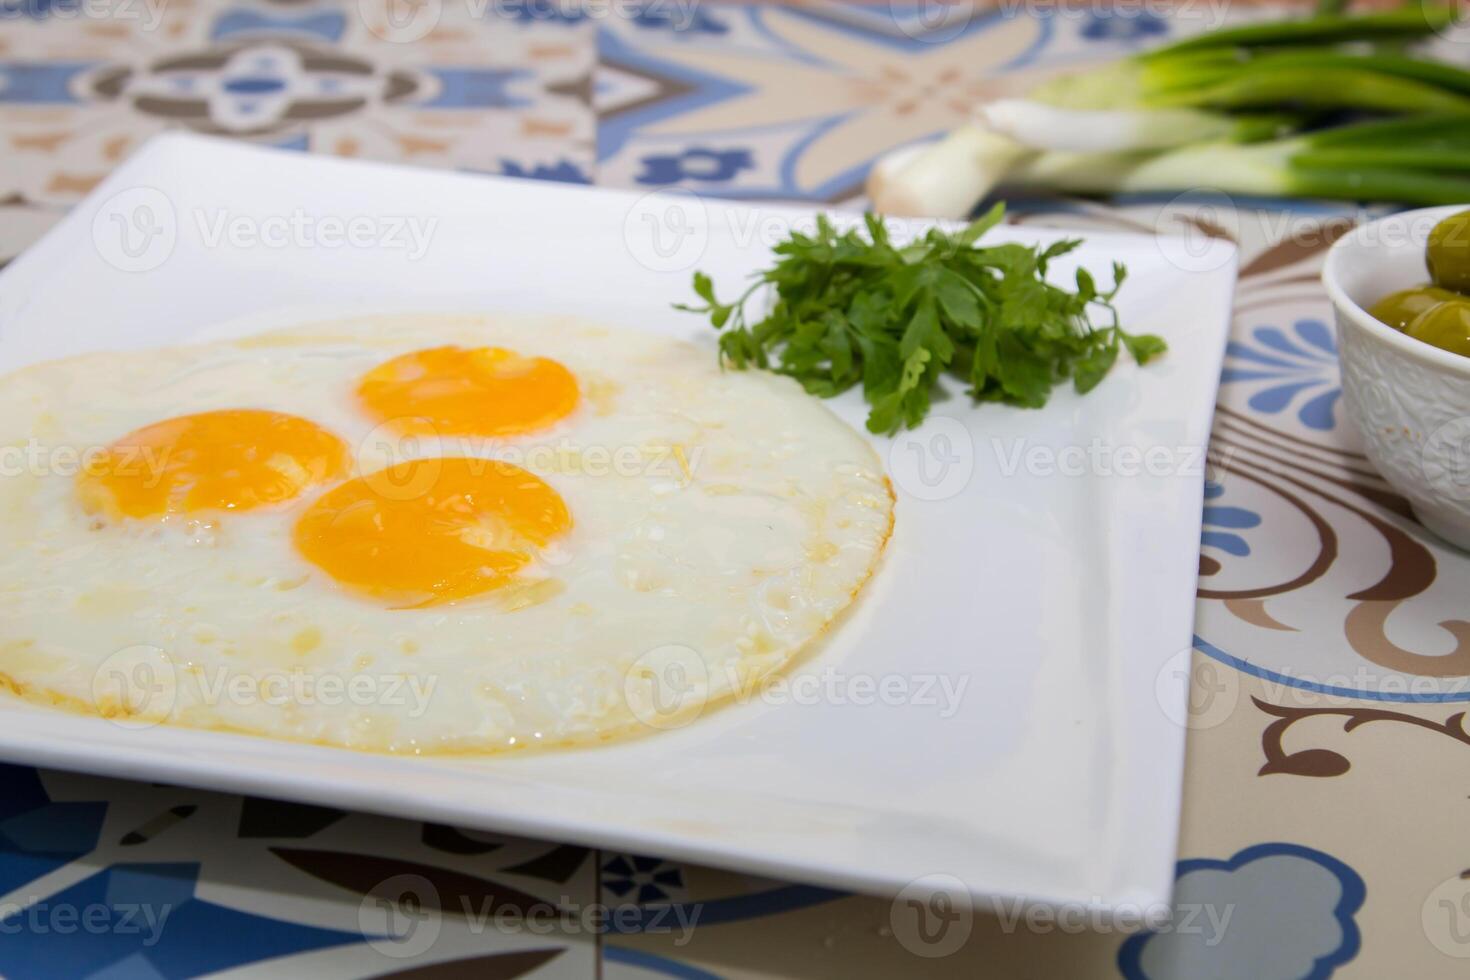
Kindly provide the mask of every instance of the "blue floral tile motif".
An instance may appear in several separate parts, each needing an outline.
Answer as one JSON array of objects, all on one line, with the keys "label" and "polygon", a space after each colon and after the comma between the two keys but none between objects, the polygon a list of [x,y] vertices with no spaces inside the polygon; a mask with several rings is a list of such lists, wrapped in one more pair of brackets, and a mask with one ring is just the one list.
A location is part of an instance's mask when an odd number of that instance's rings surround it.
[{"label": "blue floral tile motif", "polygon": [[7,919],[7,934],[0,946],[0,973],[9,978],[104,975],[158,978],[193,977],[281,956],[364,942],[362,933],[319,928],[256,915],[197,898],[198,863],[185,862],[161,864],[118,864],[101,871],[56,894],[40,899]]},{"label": "blue floral tile motif", "polygon": [[[1236,557],[1245,557],[1251,553],[1250,545],[1242,535],[1235,532],[1258,527],[1263,521],[1257,512],[1238,507],[1206,503],[1203,512],[1204,529],[1201,536],[1201,547],[1214,547]],[[1216,500],[1226,492],[1221,484],[1211,481],[1205,481],[1204,496],[1206,501]]]},{"label": "blue floral tile motif", "polygon": [[1335,339],[1326,324],[1317,319],[1298,319],[1292,326],[1290,334],[1277,326],[1261,325],[1251,329],[1249,342],[1231,341],[1226,348],[1227,364],[1221,376],[1222,384],[1255,383],[1258,388],[1246,402],[1252,410],[1268,414],[1277,414],[1294,409],[1299,420],[1306,427],[1319,431],[1332,430],[1336,423],[1336,407],[1341,395]]},{"label": "blue floral tile motif", "polygon": [[[675,34],[712,35],[717,36],[727,34],[730,29],[728,24],[698,4],[673,0],[646,0],[640,3],[628,5],[624,8],[628,22],[643,30],[671,32]],[[594,19],[596,15],[582,6],[569,3],[564,0],[521,0],[505,7],[505,12],[512,20],[524,24],[552,23],[575,24]]]},{"label": "blue floral tile motif", "polygon": [[632,187],[662,186],[662,163],[644,163],[689,148],[748,149],[753,163],[720,182],[719,191],[725,197],[840,202],[861,191],[872,161],[893,147],[931,138],[965,122],[974,104],[1007,87],[999,76],[1038,65],[1053,38],[1060,36],[1056,19],[991,8],[929,25],[934,5],[895,0],[895,4],[722,5],[711,8],[730,24],[730,37],[720,44],[691,43],[702,39],[653,34],[623,20],[606,20],[598,32],[597,94],[599,182]]},{"label": "blue floral tile motif", "polygon": [[1118,969],[1127,980],[1192,980],[1203,977],[1251,976],[1254,980],[1324,980],[1357,955],[1362,940],[1355,917],[1365,900],[1366,886],[1357,871],[1329,854],[1302,845],[1272,842],[1246,848],[1227,860],[1191,859],[1177,864],[1174,923],[1170,930],[1133,935],[1120,947]]},{"label": "blue floral tile motif", "polygon": [[641,29],[658,31],[667,30],[678,34],[716,36],[727,34],[730,29],[727,23],[711,14],[704,6],[688,5],[683,9],[668,0],[653,0],[637,11],[631,18],[632,23]]},{"label": "blue floral tile motif", "polygon": [[1140,41],[1167,34],[1169,29],[1165,20],[1155,14],[1145,10],[1135,11],[1102,9],[1087,12],[1085,22],[1080,32],[1083,37],[1096,41],[1120,41],[1127,42]]},{"label": "blue floral tile motif", "polygon": [[516,81],[528,78],[530,73],[524,69],[491,69],[448,67],[435,67],[427,70],[439,80],[440,93],[431,100],[418,103],[422,108],[441,109],[522,108],[530,104],[529,100],[512,92],[511,87]]},{"label": "blue floral tile motif", "polygon": [[[95,63],[57,61],[44,63],[15,63],[0,64],[0,104],[9,103],[39,105],[54,105],[75,104],[79,101],[71,88],[74,78],[93,68]],[[6,22],[0,15],[0,26]]]},{"label": "blue floral tile motif", "polygon": [[522,24],[579,24],[588,19],[588,12],[581,7],[557,2],[553,0],[521,0],[515,3],[504,3],[497,8],[498,12],[509,20]]},{"label": "blue floral tile motif", "polygon": [[715,150],[696,146],[675,154],[653,155],[642,158],[643,171],[635,180],[641,185],[665,185],[687,180],[706,182],[728,181],[744,170],[753,170],[755,166],[750,149]]},{"label": "blue floral tile motif", "polygon": [[36,771],[27,767],[0,764],[0,894],[6,894],[63,866],[93,850],[96,846],[107,808],[106,802],[52,802]]},{"label": "blue floral tile motif", "polygon": [[617,855],[603,865],[603,888],[616,897],[629,898],[639,904],[670,900],[672,890],[683,889],[684,883],[680,867],[656,858],[628,855]]},{"label": "blue floral tile motif", "polygon": [[501,174],[505,176],[572,183],[588,184],[592,182],[591,177],[575,162],[563,159],[551,164],[540,163],[529,165],[507,158],[501,158]]},{"label": "blue floral tile motif", "polygon": [[[302,131],[301,114],[317,122],[351,116],[368,103],[416,96],[421,86],[413,76],[376,70],[372,62],[348,55],[326,56],[314,46],[296,41],[264,37],[219,45],[211,49],[134,66],[113,66],[92,81],[96,88],[92,95],[126,104],[140,111],[215,133],[224,132],[269,136]],[[509,103],[502,91],[506,73],[441,70],[438,103],[452,98],[454,106]]]},{"label": "blue floral tile motif", "polygon": [[234,40],[257,36],[288,37],[295,36],[307,40],[315,40],[335,43],[341,40],[346,27],[346,16],[338,11],[313,12],[298,16],[265,13],[253,10],[236,8],[223,13],[213,22],[210,36],[215,40]]},{"label": "blue floral tile motif", "polygon": [[628,967],[636,972],[656,977],[667,977],[679,980],[720,980],[719,975],[707,971],[680,960],[655,954],[642,950],[609,945],[603,948],[603,960]]}]

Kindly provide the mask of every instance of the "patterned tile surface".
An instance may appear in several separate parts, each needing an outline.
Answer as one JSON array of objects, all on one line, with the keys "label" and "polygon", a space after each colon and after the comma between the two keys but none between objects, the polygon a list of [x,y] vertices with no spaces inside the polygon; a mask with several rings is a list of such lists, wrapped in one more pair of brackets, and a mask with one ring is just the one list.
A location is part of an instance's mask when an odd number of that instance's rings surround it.
[{"label": "patterned tile surface", "polygon": [[[1244,254],[1234,333],[1225,368],[1205,507],[1196,649],[1173,666],[1194,680],[1176,918],[1151,930],[1081,915],[1049,918],[1003,903],[983,909],[913,906],[660,860],[189,790],[0,766],[0,976],[186,977],[196,975],[574,977],[936,976],[1194,978],[1461,977],[1470,948],[1464,767],[1470,745],[1459,703],[1470,700],[1470,625],[1463,620],[1470,559],[1430,538],[1370,468],[1342,418],[1330,310],[1315,280],[1324,248],[1361,214],[1302,202],[1225,202],[1207,223],[1180,201],[1023,202],[1020,221],[1234,238]],[[177,126],[298,150],[634,188],[679,187],[741,197],[851,203],[877,154],[953,126],[971,100],[1065,67],[1214,25],[1225,8],[1193,6],[1168,19],[1149,9],[1031,15],[905,4],[754,6],[674,0],[402,0],[238,2],[190,0],[0,0],[0,261],[26,247],[144,138]]]},{"label": "patterned tile surface", "polygon": [[465,170],[589,182],[594,168],[595,116],[589,100],[596,53],[594,24],[478,15],[474,4],[434,2],[432,23],[396,17],[391,5],[287,2],[236,5],[145,0],[14,0],[0,18],[0,141],[6,148],[0,171],[0,201],[47,211],[65,207],[80,198],[132,149],[160,130],[180,128],[291,149]]}]

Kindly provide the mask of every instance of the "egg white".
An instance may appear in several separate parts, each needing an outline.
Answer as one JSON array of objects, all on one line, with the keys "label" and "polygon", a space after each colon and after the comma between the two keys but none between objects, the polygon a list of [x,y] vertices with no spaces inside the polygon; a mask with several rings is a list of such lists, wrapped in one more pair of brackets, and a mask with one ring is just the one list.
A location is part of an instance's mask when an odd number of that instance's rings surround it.
[{"label": "egg white", "polygon": [[[34,366],[0,379],[0,541],[0,683],[26,698],[139,723],[168,722],[377,751],[437,753],[596,742],[679,722],[639,678],[677,660],[690,716],[781,668],[850,604],[878,561],[892,527],[892,491],[869,443],[788,379],[757,371],[721,371],[709,351],[654,335],[559,319],[425,315],[359,318],[233,341],[142,352],[97,354]],[[178,415],[228,408],[269,409],[305,417],[339,435],[352,447],[355,474],[407,458],[471,454],[507,459],[542,477],[565,499],[574,526],[509,588],[450,605],[401,610],[345,589],[294,551],[291,526],[324,486],[280,507],[170,521],[99,522],[79,507],[72,460],[141,426]],[[496,346],[555,359],[575,373],[583,396],[576,412],[550,429],[517,439],[404,439],[364,415],[352,393],[361,374],[394,355],[444,344]]]}]

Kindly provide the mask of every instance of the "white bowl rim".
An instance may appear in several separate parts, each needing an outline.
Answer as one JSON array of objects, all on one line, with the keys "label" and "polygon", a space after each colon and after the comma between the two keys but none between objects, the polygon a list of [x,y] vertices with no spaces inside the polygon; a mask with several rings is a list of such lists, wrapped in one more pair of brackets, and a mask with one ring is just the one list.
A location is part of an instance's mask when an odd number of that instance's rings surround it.
[{"label": "white bowl rim", "polygon": [[[1355,326],[1408,357],[1470,381],[1470,357],[1442,349],[1414,338],[1381,322],[1348,296],[1340,281],[1338,266],[1346,252],[1356,249],[1381,250],[1405,247],[1382,245],[1383,237],[1372,232],[1387,222],[1411,220],[1415,217],[1437,213],[1444,217],[1470,209],[1470,203],[1402,211],[1360,225],[1339,239],[1330,247],[1324,264],[1321,279],[1333,305],[1353,322]],[[1378,243],[1370,242],[1373,237]]]}]

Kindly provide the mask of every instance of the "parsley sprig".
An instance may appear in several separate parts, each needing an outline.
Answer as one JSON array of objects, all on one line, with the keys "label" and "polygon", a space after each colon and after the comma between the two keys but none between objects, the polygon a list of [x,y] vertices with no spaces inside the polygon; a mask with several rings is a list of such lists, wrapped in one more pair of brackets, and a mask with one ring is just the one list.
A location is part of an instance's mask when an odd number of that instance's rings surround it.
[{"label": "parsley sprig", "polygon": [[[929,411],[933,395],[945,374],[967,381],[972,398],[1027,407],[1042,407],[1057,384],[1070,376],[1078,392],[1088,392],[1102,380],[1124,346],[1140,365],[1167,349],[1162,338],[1124,332],[1112,302],[1126,275],[1122,264],[1113,263],[1113,285],[1103,292],[1086,269],[1077,269],[1075,293],[1045,281],[1049,261],[1078,247],[1080,240],[1062,240],[1043,248],[1011,243],[980,246],[977,239],[1003,219],[1003,205],[999,204],[959,233],[932,229],[911,244],[895,245],[881,216],[865,215],[866,240],[858,229],[839,233],[827,216],[818,216],[815,235],[795,233],[774,248],[778,260],[731,304],[718,301],[709,275],[695,272],[693,286],[704,305],[677,304],[677,308],[707,316],[720,335],[721,361],[732,368],[760,367],[794,377],[812,394],[829,398],[860,384],[871,409],[866,426],[878,434],[918,425]],[[774,287],[775,300],[763,317],[752,323],[745,310],[758,291]],[[1108,313],[1110,323],[1094,327],[1088,315],[1093,306]]]}]

